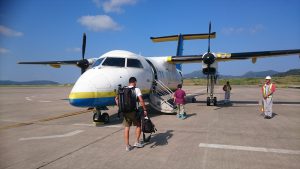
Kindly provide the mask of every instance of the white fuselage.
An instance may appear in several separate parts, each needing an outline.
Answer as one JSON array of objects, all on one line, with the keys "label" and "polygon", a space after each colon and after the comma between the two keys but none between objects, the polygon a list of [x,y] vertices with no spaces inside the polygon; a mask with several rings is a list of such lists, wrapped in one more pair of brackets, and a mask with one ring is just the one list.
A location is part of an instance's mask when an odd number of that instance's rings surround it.
[{"label": "white fuselage", "polygon": [[130,77],[136,77],[137,81],[137,87],[139,87],[145,97],[149,96],[154,80],[156,79],[161,81],[171,89],[176,89],[177,85],[182,83],[182,78],[180,74],[176,69],[176,66],[167,62],[167,57],[150,57],[146,58],[142,56],[126,51],[120,50],[115,50],[104,54],[97,59],[94,59],[94,63],[91,68],[81,75],[75,84],[69,96],[70,104],[80,107],[101,107],[113,105],[115,104],[114,98],[115,98],[119,85],[123,86],[127,86]]}]

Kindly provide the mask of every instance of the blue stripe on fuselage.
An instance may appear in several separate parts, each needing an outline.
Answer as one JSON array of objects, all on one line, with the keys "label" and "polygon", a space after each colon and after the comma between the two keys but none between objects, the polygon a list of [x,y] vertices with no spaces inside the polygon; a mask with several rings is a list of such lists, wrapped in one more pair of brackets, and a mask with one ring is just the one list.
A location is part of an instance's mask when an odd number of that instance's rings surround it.
[{"label": "blue stripe on fuselage", "polygon": [[[76,107],[98,107],[109,106],[116,105],[115,101],[115,97],[108,97],[106,98],[87,98],[73,99],[69,99],[70,104]],[[144,96],[143,94],[143,98],[148,98],[149,96],[149,94],[145,94]]]}]

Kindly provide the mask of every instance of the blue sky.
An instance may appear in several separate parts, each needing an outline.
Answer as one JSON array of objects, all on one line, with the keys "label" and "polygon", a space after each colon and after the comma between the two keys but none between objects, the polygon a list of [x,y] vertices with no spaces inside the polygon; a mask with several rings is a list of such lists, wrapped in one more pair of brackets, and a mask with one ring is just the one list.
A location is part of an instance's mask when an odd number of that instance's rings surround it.
[{"label": "blue sky", "polygon": [[[212,31],[217,31],[217,38],[211,41],[211,52],[245,52],[271,50],[300,49],[300,0],[212,0],[208,1],[190,0],[179,1],[169,0],[51,0],[28,0],[24,1],[14,0],[2,0],[0,4],[0,80],[14,80],[18,81],[37,80],[51,80],[63,83],[74,82],[80,75],[80,69],[74,66],[64,66],[58,70],[49,66],[39,65],[17,65],[18,61],[26,61],[72,60],[81,58],[82,33],[86,31],[87,39],[86,58],[97,57],[110,50],[119,49],[127,50],[147,56],[175,55],[176,42],[152,43],[148,37],[170,35],[184,33],[208,33],[208,22],[212,21]],[[219,63],[219,73],[227,75],[241,75],[248,71],[260,71],[269,70],[284,71],[294,68],[300,68],[300,60],[298,55],[291,56],[260,59],[253,65],[250,60]],[[207,40],[199,40],[197,41],[186,41],[184,45],[184,54],[203,54],[207,49]],[[185,64],[183,68],[184,74],[201,69],[201,64]]]}]

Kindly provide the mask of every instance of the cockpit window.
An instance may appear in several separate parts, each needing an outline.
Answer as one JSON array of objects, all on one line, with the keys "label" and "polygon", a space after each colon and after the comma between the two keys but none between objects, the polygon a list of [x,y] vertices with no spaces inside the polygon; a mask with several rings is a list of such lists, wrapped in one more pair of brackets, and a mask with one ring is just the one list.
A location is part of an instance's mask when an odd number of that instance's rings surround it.
[{"label": "cockpit window", "polygon": [[125,58],[111,58],[107,57],[103,63],[102,66],[112,66],[121,67],[125,67]]},{"label": "cockpit window", "polygon": [[127,59],[127,67],[139,68],[143,68],[143,67],[140,61],[136,59]]},{"label": "cockpit window", "polygon": [[99,66],[102,62],[104,58],[101,58],[97,60],[92,66],[93,67]]}]

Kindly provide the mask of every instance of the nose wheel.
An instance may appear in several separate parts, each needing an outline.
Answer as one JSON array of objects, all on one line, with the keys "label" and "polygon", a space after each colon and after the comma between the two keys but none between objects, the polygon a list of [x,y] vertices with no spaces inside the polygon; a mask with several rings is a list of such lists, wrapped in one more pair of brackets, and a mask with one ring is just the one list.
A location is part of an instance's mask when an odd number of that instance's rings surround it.
[{"label": "nose wheel", "polygon": [[93,122],[103,122],[105,124],[109,123],[110,120],[109,117],[108,113],[104,112],[103,114],[101,111],[102,110],[108,110],[108,108],[106,107],[98,107],[94,109],[93,120]]}]

